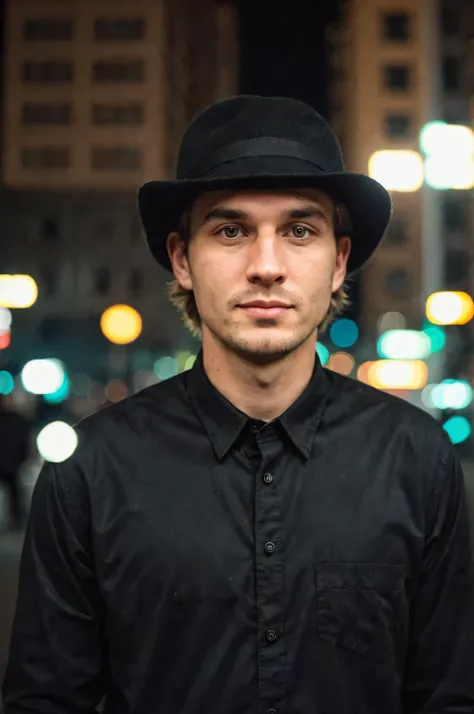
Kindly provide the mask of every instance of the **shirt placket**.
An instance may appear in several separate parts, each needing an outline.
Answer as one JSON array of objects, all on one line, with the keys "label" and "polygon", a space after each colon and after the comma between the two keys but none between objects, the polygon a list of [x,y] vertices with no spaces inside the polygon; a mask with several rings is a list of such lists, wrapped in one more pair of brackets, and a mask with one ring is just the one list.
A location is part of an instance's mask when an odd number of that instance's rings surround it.
[{"label": "shirt placket", "polygon": [[278,471],[279,456],[282,446],[274,427],[270,426],[263,429],[258,433],[256,439],[261,458],[256,477],[255,504],[255,541],[256,587],[258,627],[258,670],[259,692],[264,712],[278,713],[278,704],[282,705],[286,690],[285,673],[286,652],[284,634],[284,586],[283,577],[284,555],[284,542],[281,515],[281,491],[279,483],[281,475]]}]

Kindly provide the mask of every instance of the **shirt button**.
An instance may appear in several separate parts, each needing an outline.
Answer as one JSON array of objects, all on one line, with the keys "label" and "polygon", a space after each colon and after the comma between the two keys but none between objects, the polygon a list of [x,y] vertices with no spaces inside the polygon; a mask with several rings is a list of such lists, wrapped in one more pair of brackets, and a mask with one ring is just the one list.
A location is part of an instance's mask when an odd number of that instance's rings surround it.
[{"label": "shirt button", "polygon": [[269,630],[268,630],[266,634],[266,638],[268,642],[273,642],[277,639],[277,635],[275,631],[276,630],[271,629]]},{"label": "shirt button", "polygon": [[267,711],[267,714],[277,714],[276,710],[272,708]]},{"label": "shirt button", "polygon": [[270,554],[274,552],[276,547],[274,543],[272,542],[267,542],[264,547],[266,552]]},{"label": "shirt button", "polygon": [[268,484],[272,483],[273,479],[273,477],[271,473],[267,472],[266,474],[265,472],[263,479],[266,484]]}]

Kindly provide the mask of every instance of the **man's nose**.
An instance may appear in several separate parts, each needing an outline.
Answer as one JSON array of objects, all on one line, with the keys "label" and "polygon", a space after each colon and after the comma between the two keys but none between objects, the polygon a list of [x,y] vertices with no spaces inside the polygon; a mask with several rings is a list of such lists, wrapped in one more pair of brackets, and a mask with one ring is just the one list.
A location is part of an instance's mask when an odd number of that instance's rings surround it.
[{"label": "man's nose", "polygon": [[282,248],[279,244],[278,237],[267,231],[265,236],[260,236],[256,238],[251,247],[251,253],[247,273],[247,277],[250,282],[259,282],[263,284],[282,283],[286,278],[286,270],[284,264],[284,258]]}]

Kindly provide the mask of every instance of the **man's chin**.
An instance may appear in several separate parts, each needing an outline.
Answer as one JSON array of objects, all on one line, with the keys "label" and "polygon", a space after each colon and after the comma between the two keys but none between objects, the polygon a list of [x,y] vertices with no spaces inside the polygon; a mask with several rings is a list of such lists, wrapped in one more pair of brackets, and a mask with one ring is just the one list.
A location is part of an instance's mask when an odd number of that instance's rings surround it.
[{"label": "man's chin", "polygon": [[245,338],[244,336],[231,338],[228,342],[228,346],[236,353],[248,361],[260,364],[272,362],[282,359],[299,347],[302,341],[295,339],[294,335],[285,337],[280,335],[268,336],[263,339],[254,335]]}]

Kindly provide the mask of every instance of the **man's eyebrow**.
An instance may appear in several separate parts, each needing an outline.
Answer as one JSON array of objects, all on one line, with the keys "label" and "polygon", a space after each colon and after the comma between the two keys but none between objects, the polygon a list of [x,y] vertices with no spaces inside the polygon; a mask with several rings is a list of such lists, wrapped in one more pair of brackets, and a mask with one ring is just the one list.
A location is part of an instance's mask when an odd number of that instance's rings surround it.
[{"label": "man's eyebrow", "polygon": [[241,210],[223,206],[221,207],[217,207],[208,212],[200,224],[203,225],[211,221],[216,219],[223,220],[245,220],[249,218],[249,215],[245,212]]},{"label": "man's eyebrow", "polygon": [[[282,213],[285,219],[298,220],[308,218],[318,218],[323,220],[329,224],[329,218],[322,208],[313,204],[310,204],[300,207],[287,210]],[[207,213],[201,223],[203,225],[214,220],[249,220],[249,214],[245,211],[224,206],[220,206],[213,209]]]},{"label": "man's eyebrow", "polygon": [[308,204],[308,205],[293,209],[291,209],[287,212],[284,213],[288,218],[293,219],[318,218],[323,220],[329,224],[329,219],[325,211],[321,208],[312,204]]}]

